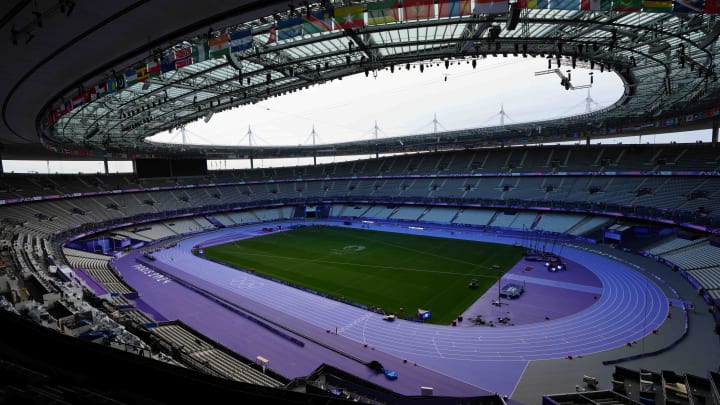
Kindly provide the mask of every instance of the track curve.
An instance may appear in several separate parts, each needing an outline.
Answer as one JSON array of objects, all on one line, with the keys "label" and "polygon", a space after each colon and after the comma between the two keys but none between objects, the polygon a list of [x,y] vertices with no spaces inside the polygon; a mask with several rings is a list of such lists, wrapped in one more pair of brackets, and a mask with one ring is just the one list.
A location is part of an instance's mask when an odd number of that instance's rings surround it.
[{"label": "track curve", "polygon": [[[257,235],[249,228],[233,228],[196,235],[181,241],[172,249],[161,249],[154,253],[156,260],[175,266],[178,278],[201,279],[219,295],[231,301],[234,295],[239,295],[292,317],[324,329],[337,329],[341,336],[401,358],[413,361],[464,381],[487,387],[487,383],[478,383],[477,370],[485,364],[511,365],[511,377],[518,378],[528,361],[586,355],[622,346],[648,335],[662,324],[669,312],[668,299],[659,287],[643,274],[611,258],[573,247],[564,248],[562,256],[582,264],[596,275],[602,283],[602,292],[594,304],[574,314],[539,323],[493,328],[479,327],[457,328],[401,320],[391,323],[384,321],[380,315],[218,264],[193,255],[191,251],[194,246],[213,244]],[[518,243],[518,239],[477,232],[469,237],[481,241],[510,244]]]}]

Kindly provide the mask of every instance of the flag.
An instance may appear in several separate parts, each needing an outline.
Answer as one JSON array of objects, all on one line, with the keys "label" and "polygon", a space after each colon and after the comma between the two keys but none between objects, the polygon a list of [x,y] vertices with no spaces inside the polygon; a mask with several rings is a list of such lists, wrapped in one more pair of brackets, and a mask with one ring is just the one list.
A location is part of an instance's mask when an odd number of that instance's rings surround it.
[{"label": "flag", "polygon": [[193,48],[184,48],[179,50],[174,53],[174,58],[175,68],[178,69],[189,65],[193,63]]},{"label": "flag", "polygon": [[275,22],[271,27],[268,32],[268,38],[266,44],[267,45],[274,43],[277,41],[277,34]]},{"label": "flag", "polygon": [[671,13],[673,10],[673,0],[643,0],[643,4],[642,9],[643,12],[658,13]]},{"label": "flag", "polygon": [[580,10],[580,0],[550,0],[549,5],[549,9],[570,10]]},{"label": "flag", "polygon": [[612,0],[612,11],[629,12],[640,12],[642,8],[642,0]]},{"label": "flag", "polygon": [[518,3],[518,7],[522,9],[522,8],[531,9],[547,9],[549,5],[549,0],[519,0]]},{"label": "flag", "polygon": [[99,98],[105,96],[107,93],[107,85],[106,83],[102,83],[95,86],[95,91],[98,99]]},{"label": "flag", "polygon": [[202,42],[192,46],[192,62],[197,63],[205,61],[210,59],[209,53],[208,42]]},{"label": "flag", "polygon": [[117,85],[117,90],[120,90],[126,87],[126,85],[125,76],[121,74],[115,77]]},{"label": "flag", "polygon": [[475,15],[482,14],[501,14],[509,12],[509,4],[507,0],[476,0],[475,5],[473,12]]},{"label": "flag", "polygon": [[211,58],[218,58],[229,54],[230,50],[229,39],[229,35],[225,34],[218,37],[210,39],[208,42],[209,50],[209,54]]},{"label": "flag", "polygon": [[357,5],[354,5],[345,7],[341,7],[334,9],[334,19],[337,27],[344,29],[362,27],[364,26],[364,9],[362,3]]},{"label": "flag", "polygon": [[715,14],[720,14],[720,0],[705,0],[704,13]]},{"label": "flag", "polygon": [[404,0],[403,3],[404,20],[406,21],[413,20],[435,18],[434,0]]},{"label": "flag", "polygon": [[175,70],[175,54],[174,52],[170,52],[170,53],[163,56],[161,61],[160,68],[161,73],[164,73],[169,72]]},{"label": "flag", "polygon": [[62,112],[58,109],[54,109],[50,114],[48,117],[47,121],[47,125],[50,126],[56,122],[61,118],[62,114]]},{"label": "flag", "polygon": [[117,92],[118,88],[118,85],[116,77],[112,77],[107,80],[106,85],[107,93],[110,94]]},{"label": "flag", "polygon": [[332,31],[332,14],[330,10],[323,9],[322,10],[311,11],[303,16],[303,32],[306,34],[311,34],[329,31]]},{"label": "flag", "polygon": [[143,65],[137,67],[136,70],[136,80],[139,82],[143,82],[149,79],[147,64],[143,64]]},{"label": "flag", "polygon": [[675,0],[673,3],[673,13],[702,13],[704,8],[704,0]]},{"label": "flag", "polygon": [[252,40],[251,29],[244,29],[230,34],[230,48],[231,52],[236,53],[246,50],[251,48],[253,43]]},{"label": "flag", "polygon": [[51,119],[53,123],[58,121],[62,116],[64,112],[63,111],[61,108],[57,108],[53,110]]},{"label": "flag", "polygon": [[599,0],[581,0],[581,10],[596,11],[600,11],[601,9],[601,1]]},{"label": "flag", "polygon": [[286,40],[298,36],[302,35],[302,16],[289,17],[291,18],[281,20],[277,22],[276,31],[277,29],[277,40]]},{"label": "flag", "polygon": [[137,70],[135,69],[130,69],[125,72],[124,79],[124,87],[128,88],[129,87],[130,87],[137,82]]},{"label": "flag", "polygon": [[149,78],[156,77],[160,76],[161,71],[161,67],[160,62],[157,58],[147,64],[147,73]]},{"label": "flag", "polygon": [[74,96],[73,98],[72,96],[71,103],[72,109],[74,109],[80,107],[83,103],[83,98],[80,96]]},{"label": "flag", "polygon": [[368,25],[374,25],[395,22],[399,21],[398,10],[398,0],[385,0],[367,4],[368,21]]},{"label": "flag", "polygon": [[439,0],[438,5],[438,17],[453,17],[469,15],[471,14],[471,7],[470,0]]},{"label": "flag", "polygon": [[94,90],[94,88],[90,89],[87,89],[83,91],[81,95],[83,103],[90,103],[90,102],[95,100],[96,98],[96,94]]}]

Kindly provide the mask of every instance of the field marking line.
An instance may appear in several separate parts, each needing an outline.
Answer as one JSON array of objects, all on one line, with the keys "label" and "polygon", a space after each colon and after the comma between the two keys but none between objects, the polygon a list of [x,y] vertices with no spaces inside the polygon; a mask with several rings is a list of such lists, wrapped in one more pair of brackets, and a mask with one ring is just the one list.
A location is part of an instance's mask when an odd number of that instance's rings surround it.
[{"label": "field marking line", "polygon": [[433,336],[431,340],[433,346],[436,352],[440,357],[441,358],[445,358],[445,357],[441,352],[439,348],[435,339],[435,336]]},{"label": "field marking line", "polygon": [[[338,334],[345,331],[350,329],[356,325],[364,321],[367,323],[367,320],[370,318],[371,314],[367,313],[353,320],[347,324],[338,328]],[[362,332],[363,339],[363,341],[365,337],[364,328],[363,329],[363,334]]]}]

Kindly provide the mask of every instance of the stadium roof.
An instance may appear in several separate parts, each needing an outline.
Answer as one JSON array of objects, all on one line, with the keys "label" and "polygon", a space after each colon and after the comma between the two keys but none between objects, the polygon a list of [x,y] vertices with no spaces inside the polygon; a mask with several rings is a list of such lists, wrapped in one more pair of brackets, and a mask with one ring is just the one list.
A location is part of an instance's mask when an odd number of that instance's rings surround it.
[{"label": "stadium roof", "polygon": [[[320,156],[446,149],[576,138],[633,135],[646,131],[668,131],[712,126],[719,88],[716,71],[720,23],[714,13],[689,13],[703,2],[665,2],[663,9],[642,8],[642,0],[616,1],[538,0],[539,9],[520,8],[531,3],[434,0],[432,8],[422,8],[423,0],[361,2],[211,1],[202,2],[150,1],[79,2],[74,0],[21,0],[0,4],[6,39],[0,46],[5,56],[0,84],[3,97],[0,137],[3,158],[125,158],[168,155],[215,158]],[[491,55],[518,55],[548,59],[547,74],[557,74],[566,88],[575,86],[569,75],[575,66],[618,73],[625,86],[623,97],[610,107],[584,115],[550,121],[418,135],[410,137],[369,140],[313,146],[174,146],[148,142],[144,139],[226,110],[358,73],[438,63],[471,62]],[[580,10],[581,5],[601,10]]]}]

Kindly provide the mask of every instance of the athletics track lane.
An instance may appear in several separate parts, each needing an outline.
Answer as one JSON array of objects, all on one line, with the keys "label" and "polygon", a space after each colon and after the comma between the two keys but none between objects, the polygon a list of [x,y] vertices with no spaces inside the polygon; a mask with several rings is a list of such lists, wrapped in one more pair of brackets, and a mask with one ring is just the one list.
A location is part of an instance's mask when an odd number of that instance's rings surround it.
[{"label": "athletics track lane", "polygon": [[[577,249],[565,248],[563,256],[583,264],[599,277],[604,291],[595,304],[575,314],[539,323],[496,328],[455,328],[439,325],[429,325],[399,320],[393,323],[383,321],[381,316],[358,308],[341,304],[285,285],[263,281],[263,288],[245,288],[258,282],[257,277],[193,256],[189,250],[196,244],[227,237],[238,230],[227,229],[180,242],[176,248],[155,252],[157,259],[169,264],[182,263],[182,268],[176,276],[183,278],[183,274],[202,278],[208,283],[217,287],[220,295],[238,294],[291,316],[322,328],[339,328],[340,335],[360,343],[367,343],[375,348],[491,391],[507,393],[512,391],[528,361],[590,354],[621,346],[641,338],[660,326],[668,314],[668,300],[656,285],[641,274],[614,260]],[[513,244],[518,240],[479,233],[476,240]]]}]

